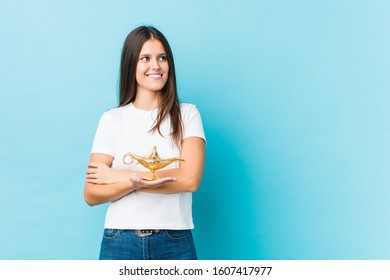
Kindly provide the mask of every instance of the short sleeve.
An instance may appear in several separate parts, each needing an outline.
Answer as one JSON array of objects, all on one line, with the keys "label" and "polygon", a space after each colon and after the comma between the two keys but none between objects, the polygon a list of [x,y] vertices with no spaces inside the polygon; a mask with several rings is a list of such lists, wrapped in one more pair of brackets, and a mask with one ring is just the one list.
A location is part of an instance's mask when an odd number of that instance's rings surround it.
[{"label": "short sleeve", "polygon": [[113,130],[112,118],[108,113],[104,113],[100,119],[95,135],[92,147],[91,153],[100,153],[109,155],[114,156],[114,152],[113,133],[112,128]]},{"label": "short sleeve", "polygon": [[202,120],[200,113],[196,107],[195,105],[190,104],[186,104],[186,107],[184,107],[183,122],[184,127],[183,134],[183,139],[191,137],[198,137],[203,139],[206,141]]}]

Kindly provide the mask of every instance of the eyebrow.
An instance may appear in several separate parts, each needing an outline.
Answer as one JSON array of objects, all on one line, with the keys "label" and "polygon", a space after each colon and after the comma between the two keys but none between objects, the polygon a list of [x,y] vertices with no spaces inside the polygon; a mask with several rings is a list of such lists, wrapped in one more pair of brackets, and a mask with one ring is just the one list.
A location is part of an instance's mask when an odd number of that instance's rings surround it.
[{"label": "eyebrow", "polygon": [[[140,56],[152,56],[152,54],[140,54]],[[167,53],[159,53],[161,54],[157,54],[157,56],[167,55],[165,54]]]}]

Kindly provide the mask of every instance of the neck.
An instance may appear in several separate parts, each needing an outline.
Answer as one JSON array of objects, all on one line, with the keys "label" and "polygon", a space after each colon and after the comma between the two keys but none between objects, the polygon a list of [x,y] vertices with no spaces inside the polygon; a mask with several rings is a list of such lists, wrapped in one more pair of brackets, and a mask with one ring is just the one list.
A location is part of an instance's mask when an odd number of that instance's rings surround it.
[{"label": "neck", "polygon": [[146,91],[142,90],[138,90],[134,101],[133,104],[136,108],[149,111],[154,109],[158,107],[159,103],[159,99],[160,93],[158,92]]}]

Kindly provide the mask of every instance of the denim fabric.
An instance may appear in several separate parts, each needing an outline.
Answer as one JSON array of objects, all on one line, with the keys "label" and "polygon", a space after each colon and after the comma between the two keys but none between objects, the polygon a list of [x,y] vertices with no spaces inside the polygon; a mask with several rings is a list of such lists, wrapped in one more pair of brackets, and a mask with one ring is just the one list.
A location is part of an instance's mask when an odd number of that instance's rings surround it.
[{"label": "denim fabric", "polygon": [[191,230],[163,230],[148,236],[140,237],[136,234],[134,230],[106,229],[105,228],[101,245],[100,260],[196,260],[197,256]]}]

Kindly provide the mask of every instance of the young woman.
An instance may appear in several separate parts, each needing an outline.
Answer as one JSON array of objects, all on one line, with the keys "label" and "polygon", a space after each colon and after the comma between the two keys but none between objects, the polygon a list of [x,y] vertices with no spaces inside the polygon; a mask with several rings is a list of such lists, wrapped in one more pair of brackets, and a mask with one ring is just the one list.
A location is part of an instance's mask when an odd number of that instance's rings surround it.
[{"label": "young woman", "polygon": [[[84,199],[90,206],[110,202],[107,212],[100,254],[100,259],[198,259],[191,232],[194,226],[192,219],[192,192],[196,191],[200,184],[204,168],[205,152],[205,137],[201,117],[196,107],[191,104],[179,103],[177,92],[174,62],[170,46],[163,34],[153,27],[141,26],[130,32],[125,41],[122,52],[120,71],[120,103],[118,107],[102,114],[94,139],[84,191]],[[145,156],[149,153],[155,145],[161,158],[182,157],[185,162],[175,163],[155,172],[159,179],[149,181],[144,179],[150,172],[139,164],[125,165],[122,158],[128,153]]]}]

